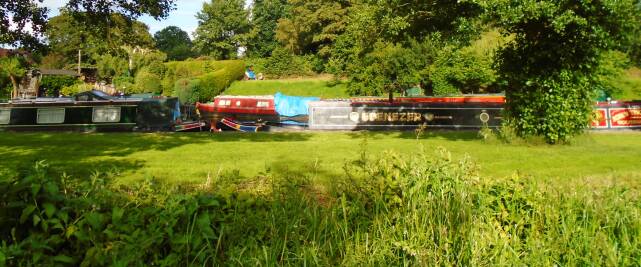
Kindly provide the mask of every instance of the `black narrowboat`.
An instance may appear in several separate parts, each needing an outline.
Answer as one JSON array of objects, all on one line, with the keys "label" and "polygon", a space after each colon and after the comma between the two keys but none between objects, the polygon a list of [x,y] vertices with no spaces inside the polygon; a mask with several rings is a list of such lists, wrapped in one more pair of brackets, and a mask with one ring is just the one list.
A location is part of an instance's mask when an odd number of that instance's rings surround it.
[{"label": "black narrowboat", "polygon": [[0,131],[134,131],[171,131],[180,122],[181,112],[178,99],[161,97],[155,98],[143,98],[111,96],[99,90],[93,90],[77,94],[71,97],[51,98],[16,99],[0,104]]}]

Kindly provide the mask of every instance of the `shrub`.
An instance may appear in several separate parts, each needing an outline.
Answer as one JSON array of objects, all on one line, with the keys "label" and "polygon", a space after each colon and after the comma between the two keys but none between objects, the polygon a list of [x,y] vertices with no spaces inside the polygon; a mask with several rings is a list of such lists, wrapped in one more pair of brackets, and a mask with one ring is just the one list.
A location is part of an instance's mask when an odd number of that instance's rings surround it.
[{"label": "shrub", "polygon": [[40,88],[45,89],[46,95],[50,96],[54,96],[58,94],[63,87],[73,86],[81,81],[75,77],[71,76],[47,75],[42,78],[40,82]]},{"label": "shrub", "polygon": [[130,92],[139,93],[161,93],[162,91],[161,83],[161,79],[159,75],[152,73],[149,69],[145,67],[138,72],[135,78],[134,90]]},{"label": "shrub", "polygon": [[466,48],[453,50],[452,47],[441,51],[438,55],[434,64],[430,66],[430,73],[429,77],[432,83],[434,95],[452,95],[464,93],[468,94],[473,93],[480,93],[497,92],[492,88],[496,80],[495,72],[492,69],[492,61],[490,55],[478,55],[470,49]]},{"label": "shrub", "polygon": [[188,60],[181,62],[171,62],[164,64],[167,68],[160,82],[163,89],[163,94],[177,96],[178,92],[174,91],[176,82],[181,79],[199,80],[197,93],[202,94],[197,98],[201,101],[209,101],[213,97],[219,94],[231,84],[231,82],[242,78],[245,70],[245,63],[239,60],[215,61]]},{"label": "shrub", "polygon": [[199,91],[200,85],[200,80],[196,79],[192,80],[188,79],[181,79],[176,81],[173,92],[175,96],[179,98],[181,103],[194,103],[201,100],[199,99],[200,95]]},{"label": "shrub", "polygon": [[319,63],[313,62],[314,58],[313,56],[296,56],[287,49],[280,47],[273,50],[272,54],[264,64],[264,74],[270,77],[277,78],[291,76],[306,76],[314,74],[314,66]]},{"label": "shrub", "polygon": [[70,86],[65,87],[60,90],[60,94],[67,96],[71,96],[76,94],[79,93],[92,90],[94,86],[90,84],[80,83],[79,84],[75,84]]}]

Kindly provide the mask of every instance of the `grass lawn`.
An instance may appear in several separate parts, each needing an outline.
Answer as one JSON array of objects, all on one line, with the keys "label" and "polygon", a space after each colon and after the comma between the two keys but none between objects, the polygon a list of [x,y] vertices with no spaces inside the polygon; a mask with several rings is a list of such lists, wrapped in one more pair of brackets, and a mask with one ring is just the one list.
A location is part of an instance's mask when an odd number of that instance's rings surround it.
[{"label": "grass lawn", "polygon": [[266,80],[262,81],[236,81],[223,93],[227,95],[274,95],[277,91],[287,95],[298,96],[317,96],[323,98],[345,98],[349,97],[344,83],[333,85],[331,79],[327,78],[303,78],[299,79]]},{"label": "grass lawn", "polygon": [[[180,134],[133,134],[27,133],[0,133],[0,174],[14,173],[19,170],[32,166],[34,161],[46,160],[56,172],[65,172],[76,177],[85,177],[93,172],[117,169],[123,182],[153,177],[170,182],[203,182],[209,174],[213,176],[221,172],[239,171],[243,177],[253,177],[263,172],[304,174],[313,168],[325,182],[343,174],[342,168],[346,161],[357,159],[363,145],[364,133],[325,132],[321,133],[269,133],[247,134],[232,133],[214,134],[202,133]],[[417,141],[413,132],[395,133],[367,133],[367,150],[370,155],[378,155],[384,151],[393,151],[403,154],[418,153],[422,147],[431,154],[439,147],[445,147],[457,159],[468,155],[479,165],[481,175],[492,179],[510,176],[516,173],[541,179],[557,179],[585,178],[594,179],[618,177],[635,180],[641,177],[641,148],[641,133],[634,132],[620,133],[594,133],[578,138],[574,144],[557,146],[516,144],[512,145],[493,142],[487,143],[477,139],[476,133],[429,133]]]}]

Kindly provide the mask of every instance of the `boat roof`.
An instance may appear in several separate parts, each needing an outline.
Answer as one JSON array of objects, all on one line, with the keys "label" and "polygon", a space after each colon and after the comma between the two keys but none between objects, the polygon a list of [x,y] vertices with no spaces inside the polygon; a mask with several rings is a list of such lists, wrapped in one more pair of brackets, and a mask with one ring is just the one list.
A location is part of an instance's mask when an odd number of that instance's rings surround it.
[{"label": "boat roof", "polygon": [[249,99],[268,100],[273,100],[275,96],[271,95],[251,96],[247,96],[227,95],[220,95],[213,98],[216,99]]}]

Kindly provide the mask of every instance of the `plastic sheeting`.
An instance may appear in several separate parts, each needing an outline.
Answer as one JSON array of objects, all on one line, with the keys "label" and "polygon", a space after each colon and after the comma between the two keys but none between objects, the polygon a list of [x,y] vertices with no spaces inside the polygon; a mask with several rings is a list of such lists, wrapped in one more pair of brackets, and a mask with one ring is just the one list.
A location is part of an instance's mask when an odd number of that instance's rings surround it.
[{"label": "plastic sheeting", "polygon": [[309,107],[309,102],[321,100],[317,97],[303,97],[287,96],[282,94],[279,92],[274,95],[274,102],[277,113],[282,116],[291,117],[305,115],[309,115],[308,105]]}]

